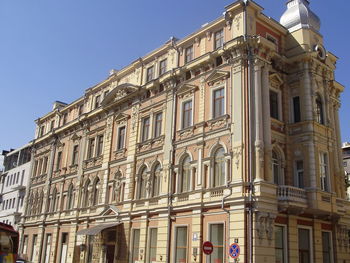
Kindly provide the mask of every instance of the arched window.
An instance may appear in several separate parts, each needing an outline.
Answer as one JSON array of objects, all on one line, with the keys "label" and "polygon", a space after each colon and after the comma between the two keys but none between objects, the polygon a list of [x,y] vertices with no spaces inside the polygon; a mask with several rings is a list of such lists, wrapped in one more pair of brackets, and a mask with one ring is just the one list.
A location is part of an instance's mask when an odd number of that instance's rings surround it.
[{"label": "arched window", "polygon": [[145,166],[142,170],[141,174],[140,172],[139,195],[139,199],[143,199],[147,197],[147,169]]},{"label": "arched window", "polygon": [[82,207],[88,207],[89,203],[89,190],[90,180],[88,179],[85,183],[83,191],[83,195],[82,202],[83,200]]},{"label": "arched window", "polygon": [[213,183],[213,187],[223,186],[225,183],[225,163],[224,154],[225,152],[223,148],[222,147],[217,150],[216,151],[214,157],[214,170]]},{"label": "arched window", "polygon": [[190,158],[191,157],[187,156],[183,159],[181,166],[181,173],[182,177],[181,184],[180,192],[186,192],[190,191],[191,183],[191,171],[190,162]]},{"label": "arched window", "polygon": [[69,210],[73,208],[75,196],[74,193],[74,189],[73,184],[70,184],[69,188],[68,189],[67,198],[67,202],[66,209]]},{"label": "arched window", "polygon": [[272,152],[272,171],[273,175],[274,183],[278,185],[282,185],[283,184],[283,180],[282,178],[283,174],[282,169],[282,160],[279,154],[274,150]]},{"label": "arched window", "polygon": [[324,124],[324,117],[323,104],[321,99],[320,96],[317,96],[316,101],[316,121],[321,124]]},{"label": "arched window", "polygon": [[99,201],[100,189],[100,181],[98,177],[95,181],[95,182],[93,186],[93,195],[92,199],[93,197],[92,205],[98,205]]},{"label": "arched window", "polygon": [[153,197],[158,196],[159,196],[160,192],[161,182],[161,167],[159,163],[157,163],[153,170],[153,190],[152,195]]}]

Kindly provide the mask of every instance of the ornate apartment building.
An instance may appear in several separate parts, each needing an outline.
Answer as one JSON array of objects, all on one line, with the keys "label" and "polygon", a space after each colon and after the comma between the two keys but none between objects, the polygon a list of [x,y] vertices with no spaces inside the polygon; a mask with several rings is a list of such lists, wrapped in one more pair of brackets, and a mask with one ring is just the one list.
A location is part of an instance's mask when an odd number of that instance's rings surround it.
[{"label": "ornate apartment building", "polygon": [[[228,254],[228,246],[236,241],[240,247],[239,262],[350,262],[349,232],[350,228],[350,207],[346,197],[339,129],[338,111],[340,106],[339,96],[344,87],[334,79],[336,56],[325,50],[318,17],[311,11],[307,0],[290,0],[280,23],[262,14],[263,8],[252,1],[238,1],[225,7],[224,15],[181,40],[172,38],[162,46],[120,70],[114,70],[106,80],[86,90],[84,95],[70,104],[57,103],[52,111],[37,120],[36,138],[33,142],[33,165],[26,205],[27,210],[21,225],[21,252],[34,262],[46,263],[61,262],[155,263],[168,262],[235,262]],[[202,243],[208,240],[214,244],[214,253],[204,257]]]}]

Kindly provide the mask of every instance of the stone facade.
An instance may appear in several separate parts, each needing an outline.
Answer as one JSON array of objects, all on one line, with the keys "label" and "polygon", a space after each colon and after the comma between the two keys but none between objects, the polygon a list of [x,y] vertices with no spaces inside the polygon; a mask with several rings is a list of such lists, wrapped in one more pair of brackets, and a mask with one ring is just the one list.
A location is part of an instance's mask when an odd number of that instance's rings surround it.
[{"label": "stone facade", "polygon": [[[27,200],[27,210],[21,226],[21,252],[34,262],[139,262],[235,262],[228,254],[227,247],[237,241],[241,249],[240,262],[298,262],[302,256],[306,262],[344,262],[350,260],[350,246],[349,241],[350,217],[343,176],[338,117],[339,96],[343,88],[334,78],[336,57],[323,49],[321,35],[313,28],[302,27],[291,31],[264,15],[261,7],[251,1],[238,1],[226,7],[224,15],[182,40],[172,39],[156,50],[118,71],[113,71],[106,80],[87,90],[83,96],[72,103],[59,107],[37,120],[37,133],[34,142],[32,175]],[[201,244],[210,239],[214,244],[214,255],[203,256]],[[288,4],[309,4],[303,0],[295,0]]]}]

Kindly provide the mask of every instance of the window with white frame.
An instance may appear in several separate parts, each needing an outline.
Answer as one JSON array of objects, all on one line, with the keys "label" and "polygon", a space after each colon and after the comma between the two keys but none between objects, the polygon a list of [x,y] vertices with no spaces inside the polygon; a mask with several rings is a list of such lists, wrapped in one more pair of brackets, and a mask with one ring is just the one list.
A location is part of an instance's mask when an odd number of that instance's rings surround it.
[{"label": "window with white frame", "polygon": [[193,45],[188,47],[185,50],[185,63],[187,63],[193,60],[194,56],[194,50]]},{"label": "window with white frame", "polygon": [[154,66],[152,66],[148,68],[147,69],[146,81],[148,82],[152,80],[153,80],[154,76]]},{"label": "window with white frame", "polygon": [[221,30],[220,30],[216,32],[215,31],[214,38],[214,49],[216,49],[222,47],[224,42],[224,32],[222,28]]},{"label": "window with white frame", "polygon": [[213,90],[213,108],[212,106],[213,112],[213,118],[216,118],[221,116],[225,114],[225,91],[224,87],[222,87]]},{"label": "window with white frame", "polygon": [[214,167],[213,184],[212,182],[213,187],[217,187],[222,186],[225,184],[225,158],[224,156],[225,152],[224,148],[221,147],[215,151],[214,158]]},{"label": "window with white frame", "polygon": [[132,262],[138,262],[139,258],[140,236],[140,229],[133,229],[133,235],[132,252]]},{"label": "window with white frame", "polygon": [[175,252],[175,263],[186,263],[187,261],[187,226],[177,226],[176,229],[175,233],[176,233]]},{"label": "window with white frame", "polygon": [[156,138],[160,136],[162,132],[162,120],[163,116],[162,112],[158,113],[157,113],[154,118],[154,137]]},{"label": "window with white frame", "polygon": [[117,149],[118,150],[120,150],[124,148],[125,146],[125,139],[126,127],[124,126],[120,127],[118,129]]},{"label": "window with white frame", "polygon": [[311,228],[300,228],[302,227],[298,228],[298,240],[299,258],[299,262],[304,263],[311,263],[313,262],[312,251],[312,245],[311,232]]},{"label": "window with white frame", "polygon": [[188,127],[192,126],[192,100],[188,100],[188,101],[183,102],[182,107],[182,127],[183,129]]},{"label": "window with white frame", "polygon": [[304,165],[303,160],[296,160],[295,163],[295,186],[299,188],[304,188]]},{"label": "window with white frame", "polygon": [[225,239],[224,230],[224,225],[223,223],[219,223],[217,224],[211,224],[209,225],[210,241],[213,245],[213,251],[211,255],[210,256],[210,263],[224,262],[224,237]]},{"label": "window with white frame", "polygon": [[159,66],[159,74],[160,76],[166,73],[167,69],[167,59],[163,59],[165,60],[161,60]]},{"label": "window with white frame", "polygon": [[323,263],[333,263],[333,258],[332,245],[331,232],[326,231],[322,231],[322,249],[323,259]]},{"label": "window with white frame", "polygon": [[149,139],[150,120],[150,117],[146,117],[142,119],[142,126],[141,141],[143,142]]},{"label": "window with white frame", "polygon": [[156,257],[157,249],[157,241],[158,229],[156,228],[151,228],[149,231],[149,236],[150,234],[149,241],[149,250],[148,261],[149,263],[157,261]]},{"label": "window with white frame", "polygon": [[275,263],[286,263],[287,261],[287,253],[286,234],[286,227],[284,226],[279,225],[275,225],[275,259],[276,257]]},{"label": "window with white frame", "polygon": [[273,175],[274,183],[278,185],[282,185],[284,183],[283,180],[282,159],[280,155],[274,149],[272,152],[272,171]]},{"label": "window with white frame", "polygon": [[319,155],[320,175],[320,179],[321,189],[324,191],[330,191],[328,173],[328,157],[327,153],[320,153]]},{"label": "window with white frame", "polygon": [[186,192],[190,191],[191,183],[191,170],[190,161],[190,157],[187,155],[183,160],[181,166],[181,187],[180,192]]},{"label": "window with white frame", "polygon": [[273,118],[278,120],[279,118],[279,96],[278,92],[274,91],[275,90],[270,90],[269,98],[270,102],[270,116]]}]

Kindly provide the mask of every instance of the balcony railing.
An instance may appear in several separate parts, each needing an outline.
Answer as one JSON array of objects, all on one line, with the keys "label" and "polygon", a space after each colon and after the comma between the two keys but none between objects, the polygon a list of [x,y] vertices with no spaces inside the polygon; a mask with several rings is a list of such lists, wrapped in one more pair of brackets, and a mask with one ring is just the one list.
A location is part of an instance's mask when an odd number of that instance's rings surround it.
[{"label": "balcony railing", "polygon": [[296,202],[305,203],[306,205],[307,201],[307,198],[306,191],[303,189],[291,186],[283,185],[282,186],[278,186],[277,191],[277,196],[279,201]]}]

